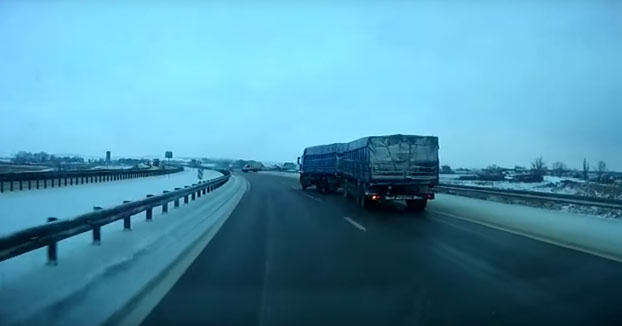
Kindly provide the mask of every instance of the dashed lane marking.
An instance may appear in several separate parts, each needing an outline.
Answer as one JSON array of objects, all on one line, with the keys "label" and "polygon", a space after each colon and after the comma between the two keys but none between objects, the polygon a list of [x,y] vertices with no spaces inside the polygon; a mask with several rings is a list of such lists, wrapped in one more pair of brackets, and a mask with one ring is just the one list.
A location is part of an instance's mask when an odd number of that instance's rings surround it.
[{"label": "dashed lane marking", "polygon": [[365,232],[366,230],[366,228],[360,224],[349,217],[344,217],[344,219],[350,223],[355,227]]}]

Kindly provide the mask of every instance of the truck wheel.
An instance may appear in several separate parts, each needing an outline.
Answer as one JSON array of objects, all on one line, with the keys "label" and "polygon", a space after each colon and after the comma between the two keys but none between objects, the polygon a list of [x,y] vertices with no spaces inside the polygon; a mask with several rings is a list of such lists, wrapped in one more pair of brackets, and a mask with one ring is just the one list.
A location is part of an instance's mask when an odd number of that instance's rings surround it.
[{"label": "truck wheel", "polygon": [[318,183],[317,189],[320,191],[318,192],[325,193],[326,191],[326,180],[323,178],[320,179],[320,183]]},{"label": "truck wheel", "polygon": [[364,194],[365,193],[362,193],[360,199],[359,198],[359,203],[360,207],[364,209],[369,208],[369,201]]},{"label": "truck wheel", "polygon": [[363,187],[360,187],[358,197],[358,202],[359,206],[365,209],[366,208],[370,205],[368,205],[368,200],[365,195],[365,192]]},{"label": "truck wheel", "polygon": [[425,199],[422,199],[418,200],[406,200],[407,208],[410,211],[418,212],[424,210],[427,204],[427,200]]}]

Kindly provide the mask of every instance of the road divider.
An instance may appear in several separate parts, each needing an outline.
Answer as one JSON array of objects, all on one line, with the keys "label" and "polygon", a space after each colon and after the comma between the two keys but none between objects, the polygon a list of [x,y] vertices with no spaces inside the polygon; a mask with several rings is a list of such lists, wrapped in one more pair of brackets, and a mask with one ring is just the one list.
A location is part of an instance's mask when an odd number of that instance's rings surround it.
[{"label": "road divider", "polygon": [[131,169],[125,170],[121,169],[101,170],[69,171],[24,172],[6,173],[0,173],[0,193],[5,192],[19,191],[35,189],[41,189],[92,183],[98,183],[112,181],[169,174],[183,171],[184,167],[173,167],[161,169]]},{"label": "road divider", "polygon": [[544,201],[591,206],[614,209],[622,209],[622,200],[606,198],[590,197],[574,195],[518,190],[499,189],[471,186],[447,184],[442,184],[434,188],[442,192],[458,195],[471,193],[491,195],[514,198]]},{"label": "road divider", "polygon": [[147,220],[151,220],[153,207],[162,206],[162,213],[168,213],[168,202],[175,202],[175,207],[179,206],[179,201],[182,197],[187,205],[190,196],[193,200],[220,187],[229,180],[231,174],[227,171],[221,171],[224,175],[220,177],[184,188],[173,191],[165,191],[159,196],[149,195],[144,199],[132,202],[126,201],[121,205],[106,209],[98,209],[71,219],[65,219],[59,220],[54,217],[49,217],[47,224],[22,230],[0,238],[0,262],[43,247],[48,247],[48,264],[56,266],[58,259],[57,242],[88,231],[93,231],[93,243],[101,244],[101,227],[119,220],[124,220],[124,229],[131,230],[131,216],[144,212]]}]

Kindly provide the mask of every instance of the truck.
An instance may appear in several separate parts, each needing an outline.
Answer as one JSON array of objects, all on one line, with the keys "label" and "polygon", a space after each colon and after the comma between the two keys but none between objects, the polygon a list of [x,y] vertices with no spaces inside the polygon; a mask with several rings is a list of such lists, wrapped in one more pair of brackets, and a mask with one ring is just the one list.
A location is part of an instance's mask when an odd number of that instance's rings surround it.
[{"label": "truck", "polygon": [[360,206],[365,208],[381,202],[396,201],[405,201],[409,210],[420,211],[425,209],[427,201],[435,198],[433,189],[438,183],[439,177],[438,138],[433,136],[399,135],[365,137],[352,142],[310,147],[305,150],[301,159],[301,169],[300,182],[304,190],[313,183],[322,192],[333,191],[341,186],[344,197],[353,197]]},{"label": "truck", "polygon": [[321,192],[334,192],[339,188],[341,179],[337,169],[337,164],[338,156],[342,154],[346,144],[342,143],[334,143],[334,144],[314,146],[305,149],[302,156],[297,159],[300,166],[300,181],[302,189],[305,190],[310,186],[314,186]]},{"label": "truck", "polygon": [[263,169],[263,164],[260,162],[249,162],[251,163],[247,163],[241,170],[244,172],[257,172]]}]

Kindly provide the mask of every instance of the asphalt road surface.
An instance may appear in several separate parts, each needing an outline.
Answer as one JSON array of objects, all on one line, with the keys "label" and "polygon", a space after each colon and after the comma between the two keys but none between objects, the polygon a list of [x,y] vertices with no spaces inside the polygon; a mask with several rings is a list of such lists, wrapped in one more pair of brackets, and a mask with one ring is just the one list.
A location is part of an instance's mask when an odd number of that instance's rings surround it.
[{"label": "asphalt road surface", "polygon": [[250,181],[251,189],[217,234],[170,291],[144,321],[143,325],[233,325],[407,325],[484,324],[581,325],[622,324],[622,264],[580,252],[556,246],[436,213],[407,213],[396,207],[379,207],[367,212],[339,195],[322,195],[313,190],[302,191],[296,179],[255,173],[244,175]]}]

